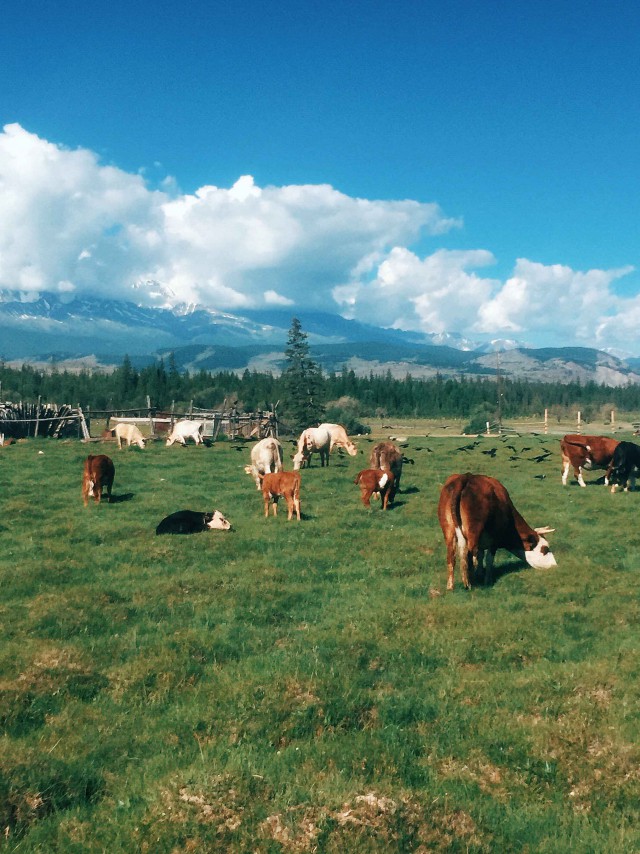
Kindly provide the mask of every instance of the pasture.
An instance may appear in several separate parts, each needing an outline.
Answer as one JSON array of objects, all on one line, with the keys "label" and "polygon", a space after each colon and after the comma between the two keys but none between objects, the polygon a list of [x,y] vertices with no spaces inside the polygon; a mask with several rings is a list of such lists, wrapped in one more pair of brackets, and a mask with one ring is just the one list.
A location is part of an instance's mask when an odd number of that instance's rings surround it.
[{"label": "pasture", "polygon": [[[121,852],[388,852],[434,851],[627,852],[640,850],[639,646],[640,494],[611,493],[587,473],[588,488],[561,487],[558,437],[410,437],[401,489],[392,510],[364,509],[353,476],[367,465],[372,440],[359,438],[356,458],[332,454],[330,467],[302,470],[302,522],[263,516],[262,497],[245,471],[250,445],[221,442],[210,448],[150,446],[118,450],[114,443],[35,440],[0,449],[0,851]],[[504,551],[497,554],[495,584],[487,588],[446,592],[445,548],[435,513],[439,492],[446,475],[470,470],[499,477],[529,524],[556,526],[549,538],[559,566],[546,572],[526,568]],[[184,508],[221,511],[233,524],[233,531],[157,537],[154,529],[165,514]],[[81,506],[82,463],[88,453],[107,453],[115,461],[114,503]]]}]

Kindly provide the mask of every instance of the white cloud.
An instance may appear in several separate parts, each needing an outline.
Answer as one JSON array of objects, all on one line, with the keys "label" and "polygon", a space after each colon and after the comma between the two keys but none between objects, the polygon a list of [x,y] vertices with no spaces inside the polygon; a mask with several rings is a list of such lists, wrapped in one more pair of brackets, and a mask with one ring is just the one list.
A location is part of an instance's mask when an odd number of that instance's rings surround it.
[{"label": "white cloud", "polygon": [[[92,152],[80,149],[71,151],[50,143],[14,124],[5,126],[0,141],[0,288],[60,291],[59,282],[70,283],[78,291],[130,299],[132,283],[156,279],[180,301],[197,302],[224,310],[274,303],[274,293],[281,305],[305,304],[327,309],[332,286],[348,278],[364,259],[387,251],[393,244],[413,241],[423,232],[438,234],[459,224],[443,216],[437,205],[411,201],[373,201],[348,197],[326,184],[258,188],[250,176],[241,176],[230,189],[204,185],[193,194],[181,194],[166,180],[161,191],[149,190],[142,177],[100,163]],[[141,300],[149,291],[140,288],[136,294]]]},{"label": "white cloud", "polygon": [[429,332],[457,331],[472,336],[514,335],[531,343],[577,343],[627,347],[635,341],[640,311],[640,297],[617,297],[611,285],[633,268],[579,271],[560,265],[544,265],[520,257],[508,279],[504,280],[484,274],[496,261],[490,250],[436,249],[424,258],[407,248],[425,235],[437,236],[461,226],[460,221],[446,217],[437,205],[408,200],[382,201],[352,198],[327,185],[257,186],[251,176],[240,176],[230,189],[207,185],[190,194],[180,193],[173,178],[164,178],[158,191],[150,188],[141,174],[130,174],[101,162],[92,151],[65,149],[10,123],[0,135],[0,288],[21,291],[26,298],[44,290],[62,293],[87,293],[154,304],[188,302],[232,311],[263,306],[285,306],[339,311],[346,316],[379,325]]}]

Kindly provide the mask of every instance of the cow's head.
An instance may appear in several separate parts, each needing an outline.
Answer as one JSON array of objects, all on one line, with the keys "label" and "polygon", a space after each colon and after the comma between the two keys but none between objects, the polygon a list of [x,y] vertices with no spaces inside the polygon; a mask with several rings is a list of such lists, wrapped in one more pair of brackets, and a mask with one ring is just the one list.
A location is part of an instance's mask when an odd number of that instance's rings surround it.
[{"label": "cow's head", "polygon": [[555,529],[548,527],[534,529],[536,533],[530,535],[525,543],[525,559],[530,566],[539,569],[547,569],[558,565],[546,539],[542,534],[553,532]]},{"label": "cow's head", "polygon": [[230,523],[218,510],[214,510],[213,513],[206,513],[206,523],[208,529],[217,530],[228,530],[232,527]]},{"label": "cow's head", "polygon": [[294,455],[292,456],[293,464],[293,470],[295,471],[299,470],[304,467],[305,463],[307,463],[310,455],[304,453],[304,451],[299,451]]},{"label": "cow's head", "polygon": [[350,441],[349,440],[345,446],[345,450],[346,449],[348,454],[352,456],[356,456],[357,454],[357,449],[356,445],[352,442]]}]

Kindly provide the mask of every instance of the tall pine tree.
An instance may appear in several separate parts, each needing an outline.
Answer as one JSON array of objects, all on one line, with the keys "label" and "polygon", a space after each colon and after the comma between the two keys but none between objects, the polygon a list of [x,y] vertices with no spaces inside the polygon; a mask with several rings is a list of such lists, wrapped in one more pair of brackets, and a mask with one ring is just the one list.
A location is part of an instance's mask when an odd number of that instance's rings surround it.
[{"label": "tall pine tree", "polygon": [[286,421],[296,432],[321,422],[324,415],[324,407],[322,397],[323,382],[320,368],[310,357],[307,335],[303,332],[299,318],[293,317],[289,331],[285,353],[287,365],[282,377],[284,390],[284,408]]}]

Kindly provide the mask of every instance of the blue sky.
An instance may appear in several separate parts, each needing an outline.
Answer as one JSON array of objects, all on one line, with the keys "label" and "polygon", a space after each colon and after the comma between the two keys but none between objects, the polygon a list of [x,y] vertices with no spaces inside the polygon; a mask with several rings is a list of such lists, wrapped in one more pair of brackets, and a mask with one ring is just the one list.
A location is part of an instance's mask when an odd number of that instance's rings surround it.
[{"label": "blue sky", "polygon": [[78,293],[89,290],[130,298],[131,284],[152,279],[163,287],[135,291],[146,300],[197,301],[241,313],[242,306],[321,307],[366,321],[433,331],[457,331],[475,339],[510,336],[534,346],[571,343],[639,353],[635,332],[640,316],[638,239],[640,7],[632,2],[372,2],[367,4],[284,2],[93,3],[9,1],[0,31],[0,101],[4,131],[0,155],[0,287]]}]

